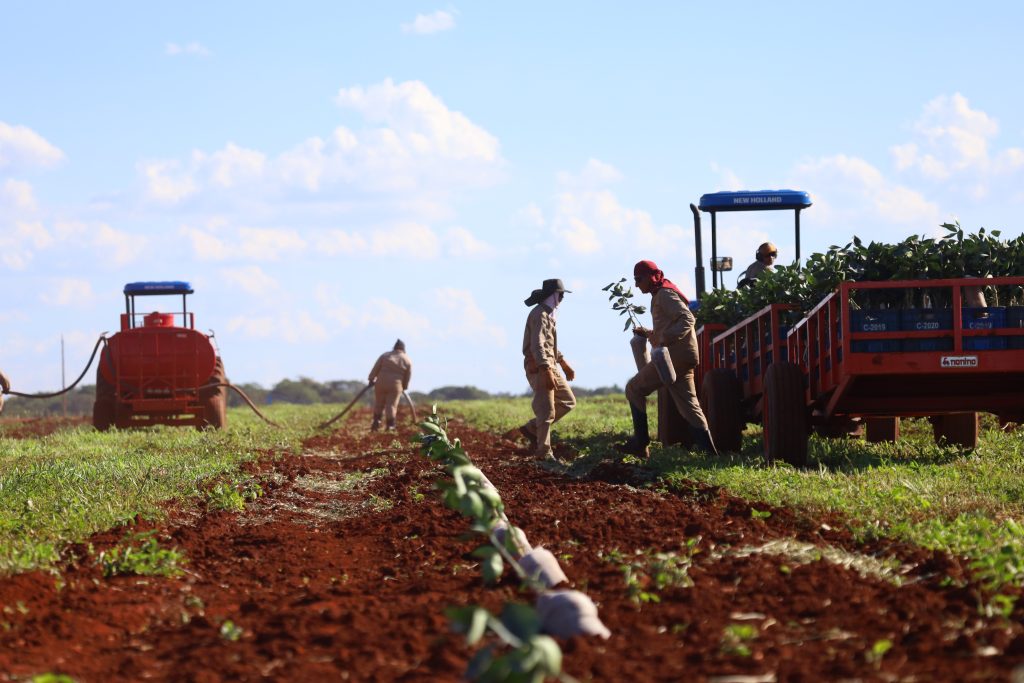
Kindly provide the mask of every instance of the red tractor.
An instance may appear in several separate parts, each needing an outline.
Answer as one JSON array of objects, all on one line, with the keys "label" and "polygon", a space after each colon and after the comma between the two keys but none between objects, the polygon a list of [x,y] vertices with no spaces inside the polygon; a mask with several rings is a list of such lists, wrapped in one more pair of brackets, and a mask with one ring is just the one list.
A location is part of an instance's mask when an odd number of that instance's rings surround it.
[{"label": "red tractor", "polygon": [[[126,311],[120,315],[120,331],[110,337],[101,354],[97,372],[93,424],[99,430],[160,424],[220,428],[226,427],[226,406],[227,390],[223,364],[210,337],[195,329],[194,314],[187,312],[186,297],[194,291],[186,281],[128,283],[124,288]],[[136,313],[136,296],[181,296],[181,313]],[[180,326],[176,324],[175,316],[180,316]]]}]

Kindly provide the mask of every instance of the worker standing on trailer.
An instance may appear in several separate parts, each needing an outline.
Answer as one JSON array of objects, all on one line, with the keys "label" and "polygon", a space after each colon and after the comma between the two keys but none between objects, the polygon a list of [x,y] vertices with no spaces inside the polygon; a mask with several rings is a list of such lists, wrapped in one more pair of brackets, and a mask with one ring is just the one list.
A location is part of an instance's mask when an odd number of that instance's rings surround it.
[{"label": "worker standing on trailer", "polygon": [[752,285],[765,271],[772,271],[776,259],[779,254],[776,246],[768,241],[759,246],[755,255],[755,261],[748,267],[739,281],[738,286],[743,287]]},{"label": "worker standing on trailer", "polygon": [[[551,445],[551,426],[571,411],[576,406],[576,399],[567,382],[574,381],[575,372],[558,349],[556,326],[556,310],[567,292],[560,279],[543,280],[541,289],[534,290],[524,302],[527,306],[533,306],[526,322],[522,347],[526,377],[534,394],[532,406],[535,417],[518,429],[534,446],[538,459],[550,461],[555,459]],[[565,374],[564,380],[556,368],[556,364],[560,366]]]},{"label": "worker standing on trailer", "polygon": [[10,382],[8,377],[0,370],[0,412],[2,412],[4,404],[4,395],[10,391]]},{"label": "worker standing on trailer", "polygon": [[368,382],[374,386],[375,398],[371,431],[380,430],[382,416],[386,419],[386,428],[392,430],[396,428],[396,416],[398,404],[402,395],[408,388],[411,377],[411,361],[406,352],[405,343],[399,338],[395,343],[392,351],[386,352],[378,358],[369,375]]},{"label": "worker standing on trailer", "polygon": [[696,395],[693,372],[699,361],[694,318],[687,300],[678,287],[668,280],[654,262],[645,260],[637,263],[634,268],[635,285],[643,292],[652,296],[650,308],[654,329],[634,328],[634,334],[647,337],[653,347],[652,360],[645,365],[627,382],[625,393],[630,405],[634,434],[630,439],[616,447],[619,451],[646,458],[649,454],[648,446],[650,442],[646,409],[646,397],[663,386],[667,388],[680,414],[690,425],[694,436],[693,443],[699,448],[717,455],[706,420]]}]

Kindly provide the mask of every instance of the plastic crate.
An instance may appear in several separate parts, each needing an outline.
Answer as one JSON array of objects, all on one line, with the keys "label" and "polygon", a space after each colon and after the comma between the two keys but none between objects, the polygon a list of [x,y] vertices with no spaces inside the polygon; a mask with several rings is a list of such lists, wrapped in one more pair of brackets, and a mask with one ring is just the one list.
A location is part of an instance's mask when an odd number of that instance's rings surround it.
[{"label": "plastic crate", "polygon": [[[901,327],[900,311],[893,309],[862,309],[851,311],[851,331],[855,333],[860,332],[895,332],[900,331]],[[851,342],[851,352],[883,353],[901,350],[901,342],[897,339],[891,340],[857,340]]]},{"label": "plastic crate", "polygon": [[[952,309],[902,309],[901,314],[901,326],[904,331],[919,331],[952,330]],[[906,351],[948,351],[953,349],[953,338],[924,338],[903,340],[902,350]]]},{"label": "plastic crate", "polygon": [[[1006,309],[1002,307],[964,307],[962,311],[962,327],[967,330],[990,330],[1006,327]],[[1002,350],[1007,348],[1008,340],[1003,337],[964,337],[962,347],[966,350]]]},{"label": "plastic crate", "polygon": [[[1024,306],[1013,306],[1006,308],[1005,321],[1005,327],[1010,328],[1019,329],[1024,333]],[[1007,339],[1009,349],[1024,349],[1024,336],[1008,337]]]}]

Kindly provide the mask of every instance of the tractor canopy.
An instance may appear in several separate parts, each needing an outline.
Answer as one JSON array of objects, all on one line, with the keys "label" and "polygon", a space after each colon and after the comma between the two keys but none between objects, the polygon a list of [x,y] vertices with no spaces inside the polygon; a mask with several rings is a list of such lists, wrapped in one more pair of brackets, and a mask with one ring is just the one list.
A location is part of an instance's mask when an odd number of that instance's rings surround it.
[{"label": "tractor canopy", "polygon": [[811,196],[806,192],[785,189],[783,190],[737,191],[727,191],[705,194],[700,197],[699,209],[706,212],[730,211],[769,210],[801,210],[812,206]]},{"label": "tractor canopy", "polygon": [[124,288],[124,295],[129,296],[160,295],[189,294],[195,293],[190,284],[190,283],[182,281],[154,281],[152,282],[135,282],[126,284]]}]

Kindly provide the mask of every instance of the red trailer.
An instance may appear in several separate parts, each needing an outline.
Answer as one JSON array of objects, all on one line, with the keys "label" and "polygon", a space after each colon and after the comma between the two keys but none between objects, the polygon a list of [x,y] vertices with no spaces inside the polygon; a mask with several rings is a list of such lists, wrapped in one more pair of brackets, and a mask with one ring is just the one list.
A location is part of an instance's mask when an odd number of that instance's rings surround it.
[{"label": "red trailer", "polygon": [[[998,307],[964,307],[964,289],[979,286],[977,278],[956,279],[844,283],[788,331],[787,342],[788,360],[769,365],[764,378],[763,414],[765,454],[769,461],[780,459],[800,466],[806,461],[808,432],[814,427],[827,429],[855,418],[865,418],[870,440],[897,440],[900,417],[927,416],[933,423],[935,439],[973,449],[978,439],[978,412],[992,412],[1005,421],[1024,421],[1024,306]],[[934,307],[915,306],[872,308],[856,304],[880,289],[898,293],[889,299],[940,304]],[[984,286],[1024,287],[1024,276],[984,279]]]},{"label": "red trailer", "polygon": [[[120,331],[110,337],[100,356],[92,423],[100,430],[159,424],[222,428],[226,425],[226,386],[224,367],[210,336],[196,330],[193,313],[188,312],[186,296],[194,291],[186,281],[128,283],[124,289],[126,311],[120,315]],[[147,314],[136,313],[136,297],[181,296],[181,311],[174,313],[154,311]]]}]

